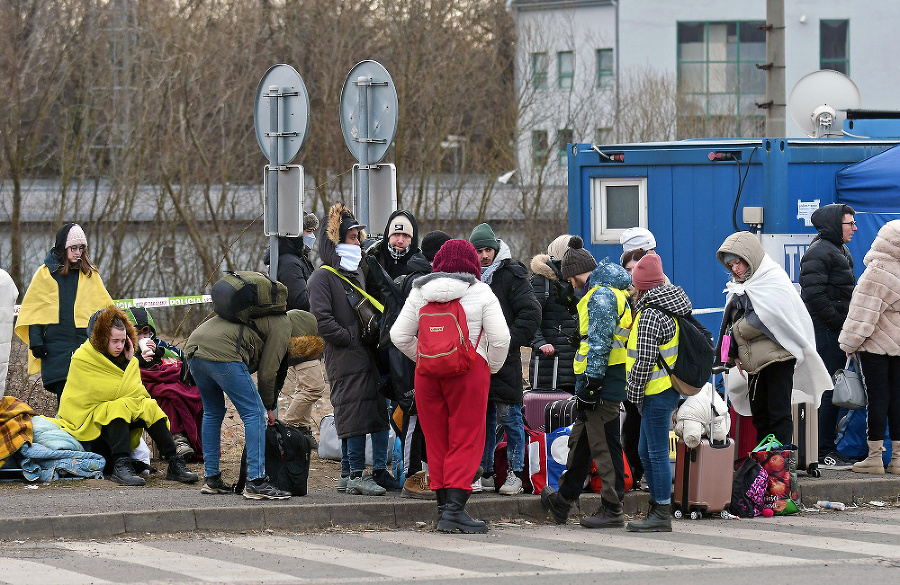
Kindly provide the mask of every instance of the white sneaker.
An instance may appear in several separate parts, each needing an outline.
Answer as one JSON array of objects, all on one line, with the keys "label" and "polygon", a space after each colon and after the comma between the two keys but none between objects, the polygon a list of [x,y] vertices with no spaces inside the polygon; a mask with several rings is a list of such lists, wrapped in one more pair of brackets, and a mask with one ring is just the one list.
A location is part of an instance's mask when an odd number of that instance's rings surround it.
[{"label": "white sneaker", "polygon": [[503,495],[515,495],[523,492],[522,481],[515,474],[512,470],[509,470],[504,484],[499,488],[499,493]]},{"label": "white sneaker", "polygon": [[483,491],[482,485],[480,480],[477,480],[471,484],[471,492],[474,493],[482,493]]}]

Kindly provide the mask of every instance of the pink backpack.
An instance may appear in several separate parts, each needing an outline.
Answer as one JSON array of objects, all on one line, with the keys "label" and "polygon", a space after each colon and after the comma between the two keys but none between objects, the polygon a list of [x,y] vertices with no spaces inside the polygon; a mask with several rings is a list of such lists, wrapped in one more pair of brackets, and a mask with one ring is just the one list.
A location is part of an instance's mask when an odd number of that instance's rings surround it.
[{"label": "pink backpack", "polygon": [[419,310],[419,320],[416,373],[427,377],[452,377],[461,375],[469,371],[476,355],[476,349],[480,336],[474,347],[469,340],[469,334],[465,312],[458,299],[447,302],[429,302]]}]

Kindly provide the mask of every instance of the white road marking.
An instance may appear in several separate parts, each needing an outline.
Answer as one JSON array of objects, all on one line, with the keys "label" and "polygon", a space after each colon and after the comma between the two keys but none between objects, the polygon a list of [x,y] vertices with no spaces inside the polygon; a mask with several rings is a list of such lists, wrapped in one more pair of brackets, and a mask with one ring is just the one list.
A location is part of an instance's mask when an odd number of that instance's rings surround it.
[{"label": "white road marking", "polygon": [[64,583],[68,585],[81,585],[106,584],[112,582],[82,573],[59,568],[47,564],[29,560],[3,557],[0,561],[0,582],[18,585],[25,583],[39,583],[41,576],[51,574],[55,583]]}]

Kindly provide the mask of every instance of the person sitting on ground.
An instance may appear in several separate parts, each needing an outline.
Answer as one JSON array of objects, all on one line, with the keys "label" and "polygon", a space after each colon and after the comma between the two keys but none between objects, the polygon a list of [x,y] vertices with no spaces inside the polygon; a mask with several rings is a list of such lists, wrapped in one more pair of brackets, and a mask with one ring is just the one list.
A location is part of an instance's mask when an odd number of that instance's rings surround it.
[{"label": "person sitting on ground", "polygon": [[[158,337],[155,322],[148,310],[142,307],[131,307],[125,311],[129,318],[136,328],[139,348],[135,356],[139,363],[142,382],[149,392],[169,418],[171,432],[176,443],[178,454],[188,460],[203,451],[200,430],[202,424],[203,406],[198,387],[181,382],[182,361],[184,356],[182,350]],[[140,351],[141,343],[146,344],[146,350]]]},{"label": "person sitting on ground", "polygon": [[184,459],[178,454],[165,414],[141,383],[138,362],[134,358],[136,342],[135,329],[123,311],[113,306],[95,313],[87,325],[89,339],[73,353],[67,381],[62,394],[58,416],[53,422],[83,443],[92,442],[91,451],[111,457],[113,470],[110,480],[125,486],[142,486],[146,481],[135,473],[130,454],[138,445],[142,433],[145,428],[156,444],[163,458],[169,462],[166,479],[187,483],[198,482],[198,476],[187,469]]}]

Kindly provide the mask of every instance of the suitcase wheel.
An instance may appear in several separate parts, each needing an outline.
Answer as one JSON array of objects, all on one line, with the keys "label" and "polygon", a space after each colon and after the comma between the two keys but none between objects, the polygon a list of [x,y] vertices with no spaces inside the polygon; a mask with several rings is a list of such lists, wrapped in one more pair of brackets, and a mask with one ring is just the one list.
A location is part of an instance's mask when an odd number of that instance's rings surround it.
[{"label": "suitcase wheel", "polygon": [[818,463],[813,463],[808,466],[807,473],[809,477],[817,478],[821,477],[821,472],[818,468]]},{"label": "suitcase wheel", "polygon": [[683,517],[683,513],[680,509],[676,509],[674,513],[674,517],[677,519],[681,519]]},{"label": "suitcase wheel", "polygon": [[691,511],[690,516],[691,519],[694,520],[700,519],[702,517],[702,513],[697,510],[693,510],[695,511]]}]

